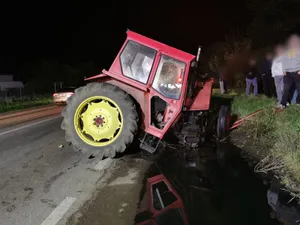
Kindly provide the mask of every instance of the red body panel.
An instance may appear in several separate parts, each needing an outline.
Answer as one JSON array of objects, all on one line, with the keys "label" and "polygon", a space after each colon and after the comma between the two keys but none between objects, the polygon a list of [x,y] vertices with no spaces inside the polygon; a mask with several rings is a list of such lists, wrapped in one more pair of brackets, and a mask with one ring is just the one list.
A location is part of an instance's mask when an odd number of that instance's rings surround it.
[{"label": "red body panel", "polygon": [[[162,138],[168,129],[179,119],[185,100],[190,65],[191,61],[195,59],[195,56],[167,45],[130,31],[127,31],[127,38],[120,51],[110,68],[109,71],[103,70],[103,74],[97,75],[84,80],[93,80],[98,79],[102,82],[107,82],[116,85],[134,97],[139,104],[143,115],[142,122],[143,128],[146,132],[159,138]],[[155,57],[148,81],[146,85],[123,75],[120,63],[120,56],[129,40],[136,42],[154,49],[157,53]],[[177,100],[166,98],[152,87],[152,83],[162,54],[172,57],[185,63],[186,67],[182,83],[182,91],[179,99]],[[157,96],[164,100],[168,105],[165,113],[164,122],[167,122],[163,129],[159,129],[152,125],[151,124],[151,99],[153,96]],[[206,110],[209,108],[210,96],[208,92],[211,94],[211,84],[209,81],[200,92],[195,100],[195,104],[191,104],[193,110]],[[190,103],[194,102],[192,99]],[[106,78],[107,76],[111,78]]]},{"label": "red body panel", "polygon": [[[155,218],[164,212],[172,208],[180,208],[183,212],[182,216],[184,221],[184,225],[188,225],[188,221],[187,217],[185,213],[183,202],[181,198],[174,188],[171,185],[164,175],[161,174],[156,176],[152,177],[147,180],[147,190],[146,190],[150,197],[149,204],[145,210],[150,211],[152,214],[152,219],[137,224],[137,225],[141,225],[148,224],[151,220],[151,224],[156,225]],[[166,207],[159,211],[156,210],[153,206],[153,197],[152,186],[160,182],[162,181],[167,185],[169,190],[176,196],[177,200],[170,205]]]},{"label": "red body panel", "polygon": [[188,99],[187,98],[186,105],[188,106],[188,110],[191,111],[197,111],[208,110],[210,107],[210,103],[212,91],[213,79],[209,79],[209,80],[205,82],[203,88],[198,93],[194,100]]},{"label": "red body panel", "polygon": [[[187,65],[189,66],[189,64],[195,57],[194,55],[185,52],[172,47],[154,40],[144,36],[131,31],[127,31],[127,39],[123,45],[118,55],[115,59],[109,70],[111,72],[119,74],[121,70],[119,58],[128,40],[131,40],[142,44],[155,50],[159,53],[168,55],[177,59],[184,62],[188,63]],[[157,61],[160,60],[158,59],[160,58],[156,57]],[[155,66],[154,64],[154,68],[156,68]]]},{"label": "red body panel", "polygon": [[[151,196],[153,196],[152,189],[151,187],[155,184],[160,182],[163,181],[167,184],[168,187],[175,196],[176,196],[177,200],[178,201],[176,201],[167,207],[161,210],[162,211],[157,211],[153,206],[153,198],[151,198],[150,204],[149,206],[151,210],[152,213],[153,211],[153,217],[155,217],[159,214],[168,209],[173,208],[180,208],[184,209],[183,203],[180,196],[178,194],[175,190],[171,185],[167,179],[161,174],[154,177],[149,178],[148,180],[148,184],[147,188],[151,189],[149,191],[149,192]],[[184,215],[185,224],[188,224],[187,221],[185,214]]]}]

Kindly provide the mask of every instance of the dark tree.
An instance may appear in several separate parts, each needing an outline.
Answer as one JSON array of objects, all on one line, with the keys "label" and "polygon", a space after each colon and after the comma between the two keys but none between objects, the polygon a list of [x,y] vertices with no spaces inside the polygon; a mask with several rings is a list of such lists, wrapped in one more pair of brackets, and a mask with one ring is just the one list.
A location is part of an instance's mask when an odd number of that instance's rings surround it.
[{"label": "dark tree", "polygon": [[254,47],[270,46],[283,41],[292,33],[296,33],[300,31],[300,0],[247,0],[248,7],[254,18],[251,25],[249,29],[249,34],[253,40]]}]

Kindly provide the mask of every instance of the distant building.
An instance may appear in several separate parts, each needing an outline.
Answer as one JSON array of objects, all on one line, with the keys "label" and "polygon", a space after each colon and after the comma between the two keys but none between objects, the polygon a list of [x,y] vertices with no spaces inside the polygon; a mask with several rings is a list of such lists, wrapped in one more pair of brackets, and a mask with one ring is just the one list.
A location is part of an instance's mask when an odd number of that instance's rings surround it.
[{"label": "distant building", "polygon": [[4,74],[6,75],[0,75],[0,98],[3,99],[22,96],[22,90],[24,87],[24,86],[23,82],[19,81],[14,81],[13,79],[13,75],[8,75]]}]

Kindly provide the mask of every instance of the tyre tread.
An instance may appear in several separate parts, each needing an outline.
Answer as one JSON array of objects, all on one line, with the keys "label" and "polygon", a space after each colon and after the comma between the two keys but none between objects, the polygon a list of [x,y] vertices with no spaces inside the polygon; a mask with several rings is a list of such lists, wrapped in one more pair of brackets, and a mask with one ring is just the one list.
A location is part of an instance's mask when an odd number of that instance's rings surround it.
[{"label": "tyre tread", "polygon": [[[61,114],[63,118],[61,125],[61,129],[65,130],[65,137],[67,142],[71,142],[75,151],[80,151],[88,155],[92,155],[97,156],[98,160],[104,157],[114,158],[117,153],[121,153],[125,151],[128,145],[132,143],[135,135],[138,129],[138,114],[134,103],[128,94],[119,88],[113,85],[105,83],[97,83],[93,82],[86,85],[75,90],[74,95],[68,99],[67,106],[63,109]],[[96,93],[98,92],[102,95],[105,93],[109,95],[117,96],[120,102],[123,107],[122,111],[124,110],[127,112],[122,112],[124,122],[126,119],[126,127],[124,131],[122,129],[122,132],[116,141],[111,144],[107,146],[101,147],[97,147],[91,146],[78,139],[78,136],[72,126],[74,126],[73,121],[72,113],[76,110],[78,103],[82,96],[88,95],[92,93]]]}]

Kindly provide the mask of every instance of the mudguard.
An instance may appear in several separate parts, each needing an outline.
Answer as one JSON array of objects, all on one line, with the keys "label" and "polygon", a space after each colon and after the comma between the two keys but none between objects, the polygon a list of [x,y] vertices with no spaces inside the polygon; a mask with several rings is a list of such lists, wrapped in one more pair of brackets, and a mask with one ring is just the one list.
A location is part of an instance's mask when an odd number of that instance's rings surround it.
[{"label": "mudguard", "polygon": [[205,82],[202,89],[200,90],[194,99],[187,99],[187,111],[198,111],[209,110],[210,106],[212,91],[212,86],[214,81],[211,77],[209,80],[205,81]]}]

